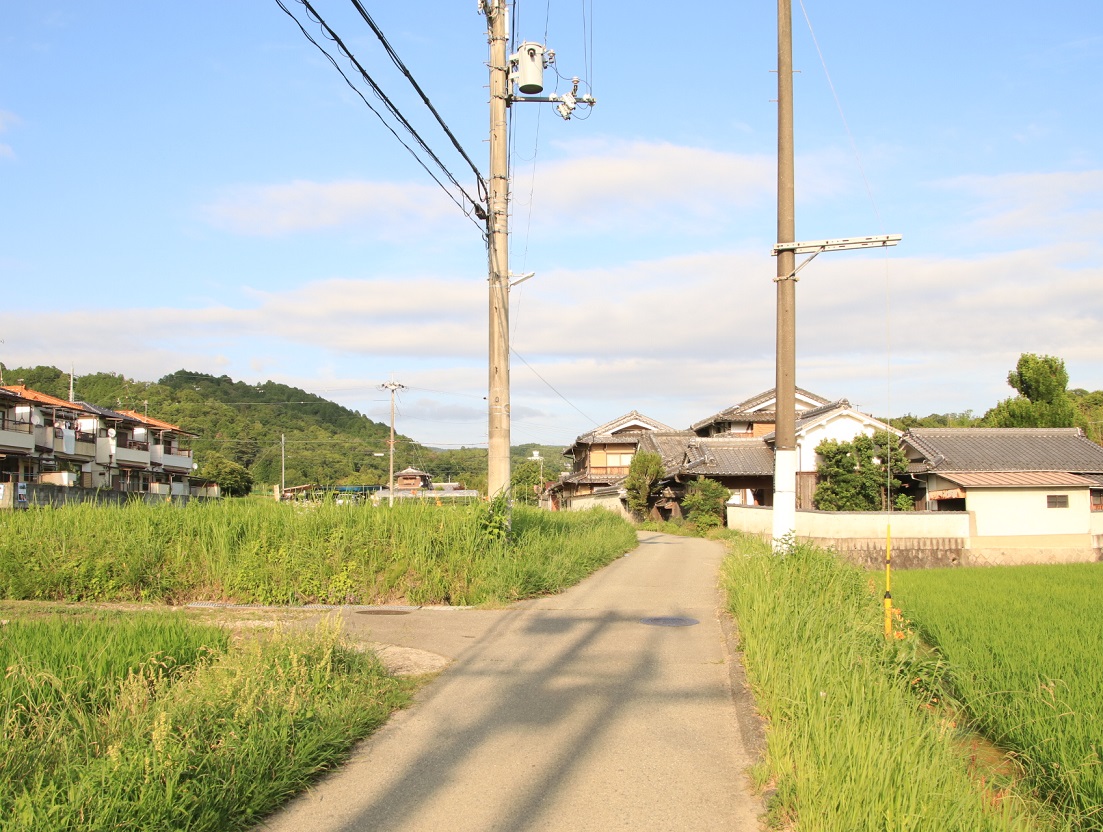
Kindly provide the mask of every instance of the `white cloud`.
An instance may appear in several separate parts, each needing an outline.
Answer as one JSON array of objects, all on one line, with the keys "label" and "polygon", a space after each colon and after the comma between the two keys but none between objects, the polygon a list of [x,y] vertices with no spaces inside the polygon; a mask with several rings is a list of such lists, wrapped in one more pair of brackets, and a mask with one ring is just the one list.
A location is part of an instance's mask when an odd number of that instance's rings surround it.
[{"label": "white cloud", "polygon": [[446,216],[458,216],[458,209],[438,187],[424,185],[350,180],[322,183],[298,180],[287,184],[232,187],[201,209],[206,219],[214,227],[245,235],[272,236],[334,228],[355,229],[361,234],[388,239],[415,237],[425,233],[425,224],[437,224]]},{"label": "white cloud", "polygon": [[[761,215],[763,204],[772,204],[776,183],[775,160],[769,155],[735,153],[663,142],[598,140],[558,146],[559,158],[536,165],[534,176],[523,164],[516,169],[512,185],[513,227],[532,222],[542,229],[566,230],[579,237],[611,233],[634,237],[657,230],[704,236],[735,225],[749,214]],[[351,230],[383,239],[404,239],[461,227],[457,209],[435,185],[348,180],[328,183],[306,181],[230,188],[201,209],[209,225],[243,235],[274,236],[331,229]],[[815,201],[837,193],[844,185],[838,151],[817,152],[802,158],[801,199]]]},{"label": "white cloud", "polygon": [[[583,143],[566,148],[567,157],[537,167],[535,191],[542,215],[568,217],[583,225],[646,221],[649,226],[662,222],[702,220],[722,215],[730,206],[746,207],[756,204],[773,189],[774,162],[769,157],[728,153],[709,149],[656,142],[607,141]],[[519,198],[525,196],[521,185],[514,187]]]},{"label": "white cloud", "polygon": [[[269,377],[317,392],[383,420],[386,409],[372,386],[393,373],[411,388],[401,398],[407,433],[428,442],[476,444],[485,440],[486,283],[417,276],[407,279],[321,280],[287,291],[249,292],[239,306],[0,312],[1,358],[11,365],[78,363],[78,372],[111,370],[150,380],[182,367],[260,380]],[[819,258],[803,272],[797,290],[798,384],[828,397],[844,397],[874,413],[985,410],[1010,393],[1003,380],[1021,352],[1051,353],[1067,360],[1074,386],[1103,389],[1103,296],[1096,290],[1103,278],[1097,246],[1052,246],[961,258],[900,257],[898,251],[839,254]],[[611,268],[554,269],[514,290],[512,325],[518,355],[512,362],[515,441],[563,441],[634,407],[678,428],[773,385],[775,298],[772,260],[762,252],[722,251],[634,262]],[[58,333],[80,333],[70,351]]]},{"label": "white cloud", "polygon": [[1025,240],[1035,244],[1058,240],[1097,242],[1103,221],[1103,170],[1038,173],[963,176],[937,183],[945,190],[958,192],[976,201],[967,233],[988,238]]}]

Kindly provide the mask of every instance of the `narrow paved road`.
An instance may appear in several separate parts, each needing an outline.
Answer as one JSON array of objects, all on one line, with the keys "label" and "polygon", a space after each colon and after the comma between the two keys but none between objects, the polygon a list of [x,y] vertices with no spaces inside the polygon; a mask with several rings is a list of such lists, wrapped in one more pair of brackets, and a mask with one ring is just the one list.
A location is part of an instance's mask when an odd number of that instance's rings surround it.
[{"label": "narrow paved road", "polygon": [[[746,770],[752,761],[741,727],[753,724],[747,705],[733,700],[725,638],[718,615],[717,568],[724,554],[719,543],[641,532],[640,547],[568,592],[501,610],[420,611],[400,616],[349,615],[346,625],[358,638],[432,651],[456,660],[423,691],[414,707],[398,715],[359,748],[351,761],[260,827],[267,832],[401,830],[469,832],[528,830],[757,830],[761,803],[747,792]],[[692,618],[699,624],[675,627],[640,623],[650,617]]]}]

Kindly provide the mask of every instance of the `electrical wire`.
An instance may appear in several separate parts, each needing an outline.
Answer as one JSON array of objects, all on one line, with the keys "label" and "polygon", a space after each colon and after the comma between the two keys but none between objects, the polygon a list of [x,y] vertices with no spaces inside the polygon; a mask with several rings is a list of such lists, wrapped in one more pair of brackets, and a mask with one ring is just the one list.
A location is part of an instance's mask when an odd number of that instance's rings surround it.
[{"label": "electrical wire", "polygon": [[395,65],[409,81],[439,124],[456,149],[468,164],[475,175],[483,200],[487,200],[487,186],[482,174],[466,152],[427,96],[405,65],[395,52],[383,33],[359,0],[351,0],[352,4],[379,39],[385,50]]},{"label": "electrical wire", "polygon": [[[861,155],[850,127],[818,41],[804,1],[800,0],[800,6],[822,66],[824,73],[849,140],[851,148],[881,233],[885,234],[883,219],[863,164]],[[891,323],[892,299],[888,252],[882,247],[882,259],[885,266],[885,315],[886,361],[886,421],[892,418],[892,336]],[[891,512],[892,506],[892,482],[891,449],[886,449],[886,501]]]},{"label": "electrical wire", "polygon": [[550,389],[577,412],[589,421],[596,426],[599,423],[591,417],[583,412],[545,379],[534,369],[524,357],[511,346],[510,351],[525,364],[528,369]]},{"label": "electrical wire", "polygon": [[485,214],[485,207],[467,192],[439,158],[428,146],[413,127],[345,46],[343,42],[306,0],[297,0],[307,11],[309,17],[322,28],[326,38],[333,41],[389,110],[437,165],[447,178],[473,206],[470,213],[465,207],[433,172],[419,155],[404,141],[376,108],[371,105],[363,94],[352,82],[338,64],[335,58],[314,39],[299,20],[287,7],[282,0],[274,0],[284,13],[296,23],[304,36],[326,57],[350,87],[370,110],[467,217],[481,230],[485,231],[479,221],[472,217],[472,211],[477,217]]},{"label": "electrical wire", "polygon": [[[449,180],[472,204],[473,208],[482,208],[478,201],[471,197],[439,158],[422,138],[412,125],[383,91],[346,46],[342,40],[313,7],[308,0],[297,0],[306,10],[308,14],[323,30],[327,38],[334,42],[340,50],[365,80],[379,99],[437,165]],[[486,185],[476,168],[476,173],[480,186]],[[282,0],[276,0],[283,7]]]}]

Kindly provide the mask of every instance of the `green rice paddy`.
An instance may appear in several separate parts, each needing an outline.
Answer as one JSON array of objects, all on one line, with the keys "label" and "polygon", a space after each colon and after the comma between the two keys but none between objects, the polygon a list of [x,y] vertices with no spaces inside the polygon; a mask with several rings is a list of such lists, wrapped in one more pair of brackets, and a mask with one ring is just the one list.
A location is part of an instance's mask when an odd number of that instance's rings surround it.
[{"label": "green rice paddy", "polygon": [[953,691],[973,725],[1012,757],[1037,795],[1074,822],[1077,829],[1103,830],[1103,618],[1099,604],[1103,594],[1103,563],[913,571],[893,573],[893,600],[930,644],[935,645],[950,665]]}]

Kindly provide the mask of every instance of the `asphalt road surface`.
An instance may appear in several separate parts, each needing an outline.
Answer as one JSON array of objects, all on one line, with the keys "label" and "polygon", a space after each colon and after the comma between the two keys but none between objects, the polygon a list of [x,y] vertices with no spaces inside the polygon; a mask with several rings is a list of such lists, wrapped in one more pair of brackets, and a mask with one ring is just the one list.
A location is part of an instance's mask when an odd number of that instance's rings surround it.
[{"label": "asphalt road surface", "polygon": [[716,542],[641,532],[639,547],[568,592],[499,610],[425,609],[395,615],[346,614],[345,627],[357,639],[426,651],[451,660],[441,675],[422,690],[412,708],[399,713],[357,749],[351,760],[260,826],[264,832],[310,832],[543,830],[549,832],[600,830],[758,830],[761,801],[749,793],[746,773],[761,739],[720,610],[716,573],[724,548]]}]

